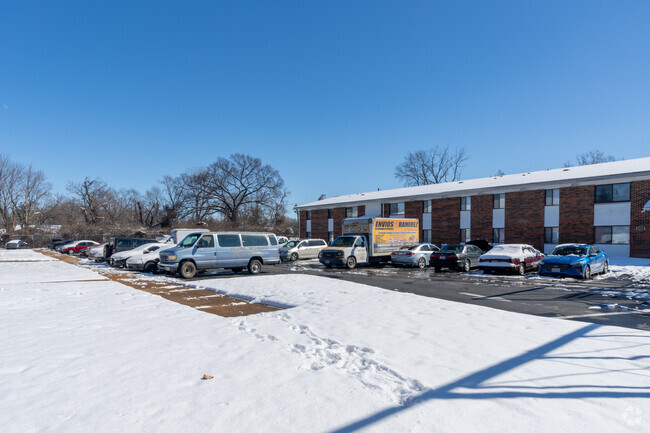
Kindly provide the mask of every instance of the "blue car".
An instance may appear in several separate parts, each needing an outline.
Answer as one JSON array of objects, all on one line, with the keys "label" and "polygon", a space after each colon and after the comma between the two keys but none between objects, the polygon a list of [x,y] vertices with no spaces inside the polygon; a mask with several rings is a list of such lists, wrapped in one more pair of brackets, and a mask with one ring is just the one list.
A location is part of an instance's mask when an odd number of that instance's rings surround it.
[{"label": "blue car", "polygon": [[594,245],[582,244],[563,244],[555,247],[552,252],[539,262],[539,267],[538,271],[540,275],[563,276],[568,276],[589,279],[593,275],[599,273],[607,273],[609,270],[609,263],[607,255],[598,247]]}]

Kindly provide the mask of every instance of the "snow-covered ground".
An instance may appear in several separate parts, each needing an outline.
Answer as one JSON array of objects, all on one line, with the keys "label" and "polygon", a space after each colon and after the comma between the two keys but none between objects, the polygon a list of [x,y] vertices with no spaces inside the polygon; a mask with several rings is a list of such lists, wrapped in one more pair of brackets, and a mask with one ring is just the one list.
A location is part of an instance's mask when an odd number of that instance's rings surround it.
[{"label": "snow-covered ground", "polygon": [[[390,291],[329,278],[299,274],[199,280],[195,284],[228,294],[290,307],[280,311],[239,318],[222,318],[104,279],[91,270],[61,262],[0,262],[0,391],[0,424],[2,432],[109,432],[122,431],[307,432],[350,431],[405,432],[558,432],[646,432],[650,421],[650,332],[524,315]],[[32,261],[44,258],[31,251]],[[204,373],[215,379],[201,380]]]}]

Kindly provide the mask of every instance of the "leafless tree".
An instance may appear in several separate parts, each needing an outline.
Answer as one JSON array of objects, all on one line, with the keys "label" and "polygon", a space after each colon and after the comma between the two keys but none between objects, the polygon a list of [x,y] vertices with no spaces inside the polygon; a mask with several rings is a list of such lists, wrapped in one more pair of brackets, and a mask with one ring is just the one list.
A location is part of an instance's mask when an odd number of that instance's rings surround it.
[{"label": "leafless tree", "polygon": [[[617,159],[611,155],[607,155],[603,152],[597,149],[596,150],[592,150],[585,153],[579,154],[576,157],[578,167],[579,166],[589,165],[616,161]],[[566,161],[564,165],[566,167],[570,167],[574,165],[570,161]]]},{"label": "leafless tree", "polygon": [[110,187],[105,182],[98,178],[92,179],[86,177],[82,182],[78,183],[69,182],[67,190],[79,200],[82,213],[86,224],[93,225],[98,224],[103,216],[101,211],[110,206],[114,198],[114,194]]},{"label": "leafless tree", "polygon": [[35,170],[31,165],[26,167],[21,167],[18,171],[18,182],[16,194],[13,195],[13,208],[17,218],[22,227],[28,230],[31,225],[36,215],[41,213],[40,207],[49,195],[51,190],[51,184],[47,182],[45,175],[41,170]]},{"label": "leafless tree", "polygon": [[394,173],[396,178],[402,182],[405,186],[413,186],[435,184],[450,181],[455,181],[460,179],[465,162],[469,158],[464,148],[460,148],[450,149],[449,146],[435,146],[427,150],[420,150],[413,152],[409,152],[402,163],[397,166]]}]

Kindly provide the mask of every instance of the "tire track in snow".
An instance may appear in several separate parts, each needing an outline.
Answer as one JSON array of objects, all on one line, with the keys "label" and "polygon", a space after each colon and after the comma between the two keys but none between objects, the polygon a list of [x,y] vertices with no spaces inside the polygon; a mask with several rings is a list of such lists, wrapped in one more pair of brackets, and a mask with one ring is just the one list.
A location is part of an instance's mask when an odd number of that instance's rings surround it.
[{"label": "tire track in snow", "polygon": [[291,343],[283,342],[276,336],[268,335],[246,325],[245,320],[241,319],[236,322],[238,329],[251,335],[261,342],[277,342],[284,343],[288,350],[301,356],[305,361],[302,367],[315,371],[326,368],[333,368],[342,373],[352,377],[361,383],[364,388],[381,395],[393,402],[404,406],[429,389],[418,381],[404,376],[373,359],[374,352],[371,348],[352,345],[346,345],[332,339],[320,337],[307,326],[291,323],[291,317],[286,313],[278,316],[279,320],[283,321],[291,331],[307,339],[307,344]]}]

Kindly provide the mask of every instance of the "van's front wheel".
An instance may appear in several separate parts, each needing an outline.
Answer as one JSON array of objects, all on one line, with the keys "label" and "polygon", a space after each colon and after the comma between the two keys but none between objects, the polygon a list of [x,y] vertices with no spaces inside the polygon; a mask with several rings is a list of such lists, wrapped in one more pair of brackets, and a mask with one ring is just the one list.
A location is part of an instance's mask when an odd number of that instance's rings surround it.
[{"label": "van's front wheel", "polygon": [[345,265],[347,269],[354,269],[356,266],[356,258],[352,256],[350,256],[346,261]]},{"label": "van's front wheel", "polygon": [[196,270],[197,272],[196,266],[191,261],[187,261],[182,263],[180,267],[179,272],[182,277],[186,279],[190,279],[194,277],[196,274]]},{"label": "van's front wheel", "polygon": [[254,274],[252,275],[258,274],[261,272],[262,266],[261,262],[258,260],[254,259],[250,261],[248,265],[248,269],[249,273]]}]

